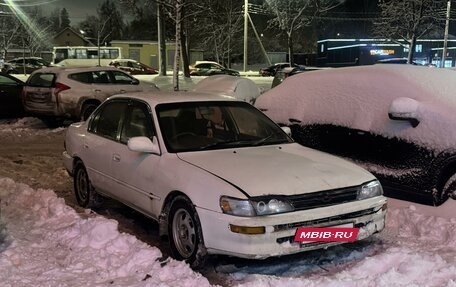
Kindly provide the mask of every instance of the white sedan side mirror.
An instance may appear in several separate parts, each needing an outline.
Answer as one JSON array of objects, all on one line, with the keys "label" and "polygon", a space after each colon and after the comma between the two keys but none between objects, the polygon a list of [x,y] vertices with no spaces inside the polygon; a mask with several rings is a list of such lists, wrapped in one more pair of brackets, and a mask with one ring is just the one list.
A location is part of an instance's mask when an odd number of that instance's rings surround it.
[{"label": "white sedan side mirror", "polygon": [[283,126],[281,127],[282,129],[287,135],[291,137],[292,133],[291,134],[291,130],[290,128],[286,126]]},{"label": "white sedan side mirror", "polygon": [[140,136],[138,137],[133,137],[129,139],[127,145],[129,149],[129,150],[144,153],[160,154],[160,150],[158,145],[157,143],[157,139],[154,135],[152,142],[148,137]]}]

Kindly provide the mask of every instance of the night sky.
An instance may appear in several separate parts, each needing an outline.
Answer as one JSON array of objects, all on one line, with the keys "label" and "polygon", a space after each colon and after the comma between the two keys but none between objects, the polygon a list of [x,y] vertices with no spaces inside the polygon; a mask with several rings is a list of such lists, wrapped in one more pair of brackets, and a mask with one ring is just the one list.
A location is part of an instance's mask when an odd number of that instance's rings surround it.
[{"label": "night sky", "polygon": [[52,0],[47,4],[50,7],[49,12],[57,8],[61,9],[65,7],[69,14],[71,22],[73,25],[79,22],[84,20],[88,15],[95,15],[97,14],[96,10],[98,6],[102,4],[106,0],[56,0],[52,1]]}]

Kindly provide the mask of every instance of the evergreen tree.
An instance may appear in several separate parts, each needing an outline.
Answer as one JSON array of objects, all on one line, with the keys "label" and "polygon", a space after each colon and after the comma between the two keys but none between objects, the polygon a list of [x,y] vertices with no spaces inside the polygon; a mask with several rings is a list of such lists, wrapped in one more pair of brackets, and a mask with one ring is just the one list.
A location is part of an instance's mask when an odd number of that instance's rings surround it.
[{"label": "evergreen tree", "polygon": [[67,8],[62,8],[62,10],[60,12],[60,23],[59,28],[62,29],[67,27],[71,27],[70,26],[71,21],[70,23],[69,15],[66,9]]},{"label": "evergreen tree", "polygon": [[123,17],[118,8],[115,2],[107,0],[101,4],[97,10],[98,14],[99,22],[98,32],[99,36],[103,39],[103,43],[108,43],[114,39],[123,39],[123,35],[125,30],[125,24],[123,20]]}]

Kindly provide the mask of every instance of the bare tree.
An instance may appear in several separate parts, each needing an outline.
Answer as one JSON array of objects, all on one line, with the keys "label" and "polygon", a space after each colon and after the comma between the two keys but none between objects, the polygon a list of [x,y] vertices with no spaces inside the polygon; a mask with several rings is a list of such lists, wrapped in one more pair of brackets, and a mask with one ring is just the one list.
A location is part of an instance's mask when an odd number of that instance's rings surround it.
[{"label": "bare tree", "polygon": [[25,54],[25,49],[30,50],[30,55],[34,55],[39,51],[50,47],[51,40],[50,31],[50,24],[48,18],[44,16],[42,10],[37,6],[31,6],[26,9],[19,9],[16,7],[10,6],[8,10],[3,12],[0,18],[0,27],[1,31],[0,40],[0,45],[4,56],[6,56],[8,49],[14,46],[17,47],[22,47]]},{"label": "bare tree", "polygon": [[8,49],[13,45],[14,45],[17,38],[21,30],[22,25],[13,14],[8,12],[4,12],[0,17],[0,42],[1,56],[6,57]]},{"label": "bare tree", "polygon": [[[200,14],[193,22],[194,29],[198,29],[199,33],[199,45],[207,50],[212,50],[212,54],[216,61],[225,64],[229,67],[231,66],[231,61],[232,53],[236,46],[236,45],[240,46],[240,41],[233,41],[243,30],[243,10],[240,1],[236,0],[215,0],[207,2],[205,13]],[[240,39],[241,37],[236,38]]]},{"label": "bare tree", "polygon": [[[27,13],[30,25],[28,26],[22,25],[21,30],[21,35],[23,46],[28,48],[31,56],[36,55],[38,51],[51,48],[51,38],[52,24],[49,22],[47,17],[43,15],[42,9],[38,6],[34,6],[29,9]],[[34,29],[30,29],[31,26]]]},{"label": "bare tree", "polygon": [[393,40],[400,39],[399,43],[406,46],[409,52],[407,62],[412,63],[414,56],[416,40],[434,30],[442,29],[441,25],[442,11],[444,11],[446,6],[446,0],[380,0],[379,5],[382,18],[378,21],[374,23],[374,34],[380,37]]},{"label": "bare tree", "polygon": [[287,43],[290,63],[294,64],[293,56],[294,50],[293,37],[296,32],[302,28],[311,24],[317,16],[334,8],[344,2],[343,0],[280,0],[282,1],[274,0],[265,0],[265,7],[273,14],[273,18],[269,21],[269,25],[277,27],[287,35]]}]

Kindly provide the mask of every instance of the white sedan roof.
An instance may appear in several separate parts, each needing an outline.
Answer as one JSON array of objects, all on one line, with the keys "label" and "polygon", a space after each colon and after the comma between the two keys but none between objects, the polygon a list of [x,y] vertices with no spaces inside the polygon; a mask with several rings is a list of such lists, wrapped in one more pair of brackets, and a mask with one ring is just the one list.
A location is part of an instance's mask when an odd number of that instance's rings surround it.
[{"label": "white sedan roof", "polygon": [[199,92],[173,91],[155,91],[153,92],[138,92],[122,94],[115,95],[110,97],[109,99],[116,98],[132,98],[141,100],[148,103],[152,107],[153,107],[159,104],[168,103],[189,102],[206,101],[237,101],[233,98],[228,96],[223,96],[210,93]]}]

